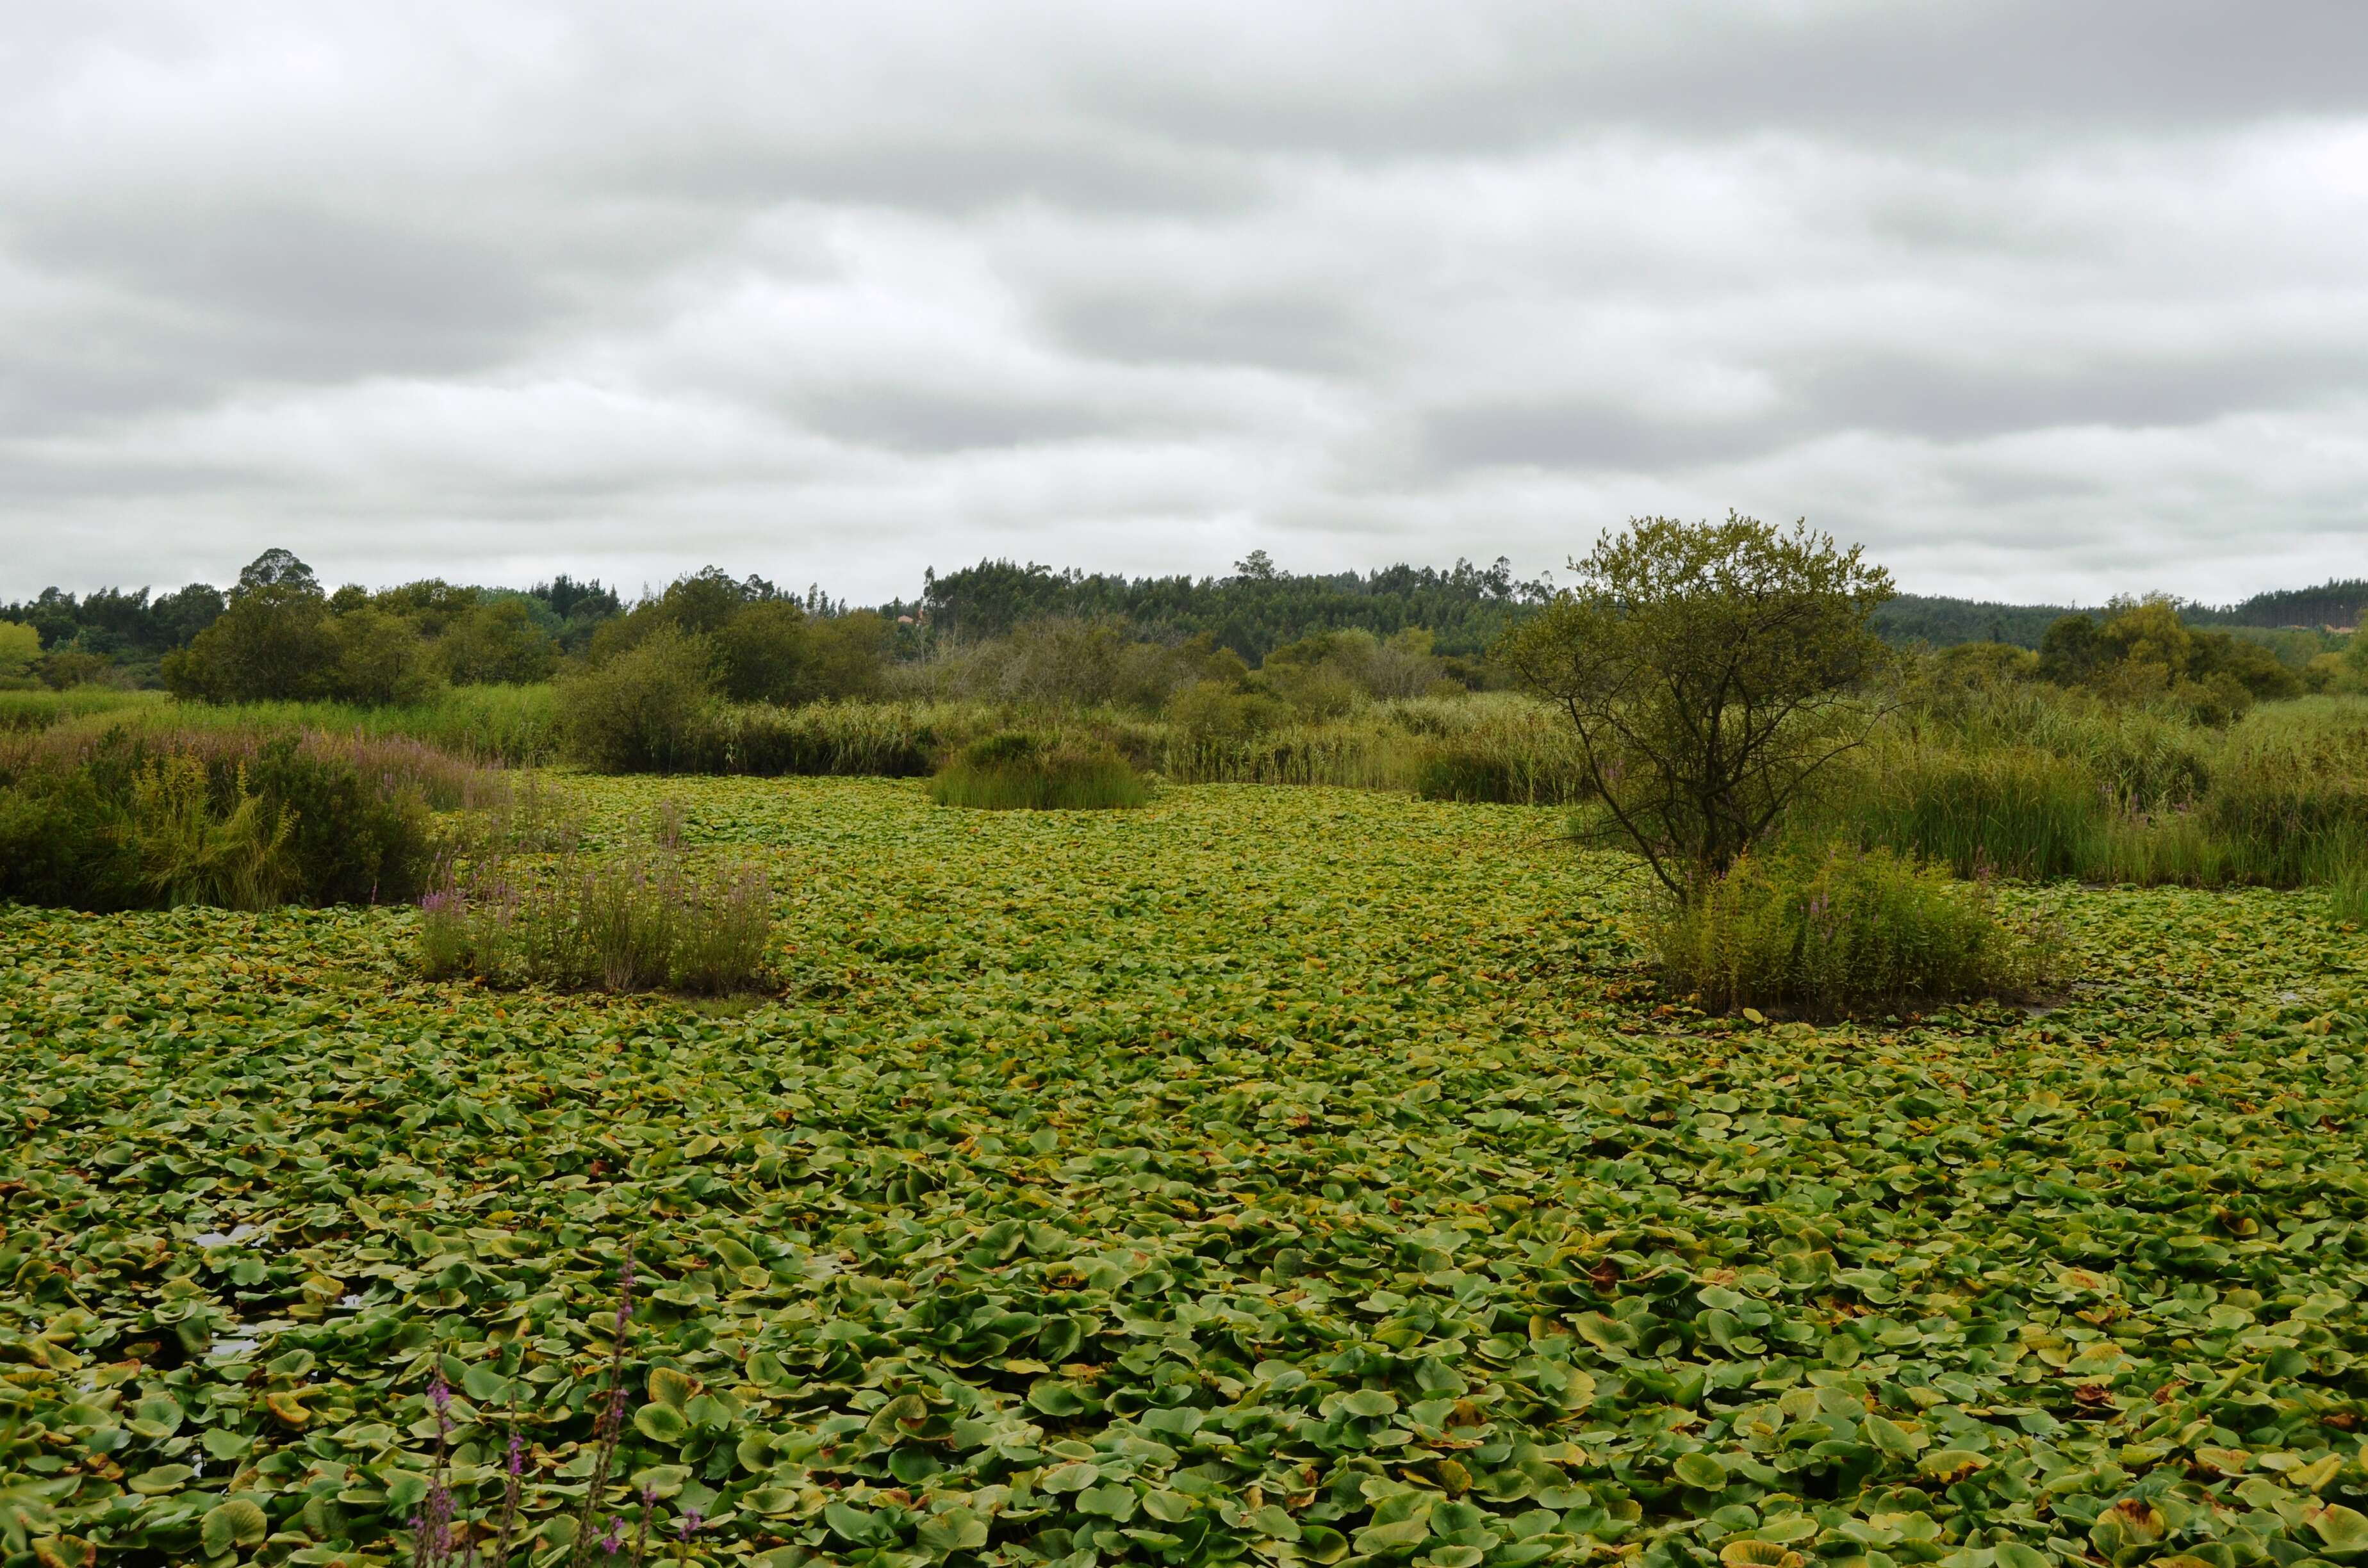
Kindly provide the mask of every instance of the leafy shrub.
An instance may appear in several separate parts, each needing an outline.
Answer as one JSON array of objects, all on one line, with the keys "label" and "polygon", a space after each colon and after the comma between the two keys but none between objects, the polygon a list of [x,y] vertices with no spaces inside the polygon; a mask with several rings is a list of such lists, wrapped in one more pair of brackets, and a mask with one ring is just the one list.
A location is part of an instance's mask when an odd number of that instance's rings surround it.
[{"label": "leafy shrub", "polygon": [[1121,619],[1055,617],[1023,621],[1004,636],[939,648],[931,657],[890,671],[889,688],[910,696],[1006,704],[1030,710],[1107,707],[1142,712],[1158,711],[1176,692],[1205,679],[1234,685],[1248,675],[1241,658],[1203,635],[1177,642],[1144,642]]},{"label": "leafy shrub", "polygon": [[186,753],[149,759],[137,772],[132,786],[129,825],[141,858],[146,885],[158,901],[169,906],[195,903],[238,909],[262,909],[280,903],[302,880],[290,844],[295,816],[283,803],[268,801],[252,790],[245,766],[237,767],[222,801],[202,761]]},{"label": "leafy shrub", "polygon": [[182,733],[121,728],[95,736],[58,730],[18,740],[0,753],[0,898],[99,911],[199,903],[248,909],[290,901],[321,903],[408,899],[423,888],[435,860],[437,837],[427,803],[466,804],[476,772],[415,743],[199,729]]},{"label": "leafy shrub", "polygon": [[571,754],[596,770],[619,773],[671,770],[688,765],[712,703],[716,684],[713,643],[703,634],[686,633],[667,621],[659,624],[631,647],[559,684],[559,720]]},{"label": "leafy shrub", "polygon": [[453,684],[516,685],[538,683],[550,677],[558,651],[552,638],[535,621],[527,605],[514,597],[477,603],[450,619],[433,652]]},{"label": "leafy shrub", "polygon": [[32,625],[0,619],[0,690],[32,685],[34,671],[41,657],[42,648],[39,631]]},{"label": "leafy shrub", "polygon": [[797,703],[819,699],[848,699],[870,697],[879,688],[893,629],[875,610],[833,610],[817,593],[803,607],[757,576],[736,581],[712,566],[672,582],[663,594],[598,625],[590,637],[589,655],[594,665],[605,665],[666,630],[703,642],[712,655],[710,673],[720,690],[736,700]]},{"label": "leafy shrub", "polygon": [[304,699],[320,694],[337,661],[326,597],[310,567],[284,550],[274,549],[249,563],[230,593],[224,611],[184,647],[165,655],[160,665],[163,681],[177,696],[214,702]]},{"label": "leafy shrub", "polygon": [[1292,721],[1294,710],[1283,701],[1261,690],[1247,689],[1226,682],[1211,679],[1196,682],[1176,694],[1165,710],[1170,722],[1195,742],[1238,743],[1247,741]]},{"label": "leafy shrub", "polygon": [[419,894],[433,860],[436,842],[422,791],[416,786],[406,788],[382,774],[378,782],[366,776],[354,752],[341,748],[303,747],[295,736],[281,736],[265,744],[245,768],[257,795],[283,816],[279,830],[294,869],[293,884],[310,903],[404,902]]},{"label": "leafy shrub", "polygon": [[365,706],[414,705],[430,701],[444,684],[443,675],[418,629],[403,618],[381,609],[364,608],[329,618],[325,622],[331,664],[320,683],[322,693]]},{"label": "leafy shrub", "polygon": [[1827,1017],[1961,997],[2027,991],[2044,977],[2039,949],[1998,923],[1986,887],[1950,880],[1941,869],[1879,850],[1749,856],[1665,914],[1656,933],[1660,965],[1671,988],[1698,995],[1713,1011],[1755,1006]]},{"label": "leafy shrub", "polygon": [[124,802],[104,796],[89,769],[19,768],[11,778],[5,764],[0,764],[0,898],[28,903],[104,912],[140,907],[151,902],[137,841],[126,829]]},{"label": "leafy shrub", "polygon": [[712,994],[762,989],[769,983],[765,953],[771,931],[770,891],[761,871],[746,866],[702,873],[679,854],[663,850],[589,864],[570,858],[539,869],[499,859],[447,878],[422,899],[418,952],[429,978],[474,977],[499,985],[622,992],[670,990]]},{"label": "leafy shrub", "polygon": [[990,735],[972,744],[954,762],[936,775],[930,785],[931,798],[939,804],[984,809],[1048,809],[1069,810],[1133,808],[1149,803],[1149,787],[1125,759],[1105,744],[1048,739],[1016,730]]}]

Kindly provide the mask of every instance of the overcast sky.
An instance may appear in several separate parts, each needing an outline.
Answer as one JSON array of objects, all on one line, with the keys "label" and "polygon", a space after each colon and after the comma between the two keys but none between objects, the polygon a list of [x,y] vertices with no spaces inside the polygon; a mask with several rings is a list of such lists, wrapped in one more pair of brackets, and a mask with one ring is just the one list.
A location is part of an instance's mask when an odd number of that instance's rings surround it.
[{"label": "overcast sky", "polygon": [[1296,571],[1509,556],[1526,576],[1634,515],[1802,517],[1867,546],[1909,589],[2063,602],[2155,587],[2210,600],[2368,572],[2368,8],[2356,0],[1736,1],[1464,0],[718,3],[0,0],[0,591],[227,579],[265,546],[293,547],[332,582],[595,574],[634,587],[707,562],[878,600],[989,553],[1114,571],[1220,573],[1253,547]]}]

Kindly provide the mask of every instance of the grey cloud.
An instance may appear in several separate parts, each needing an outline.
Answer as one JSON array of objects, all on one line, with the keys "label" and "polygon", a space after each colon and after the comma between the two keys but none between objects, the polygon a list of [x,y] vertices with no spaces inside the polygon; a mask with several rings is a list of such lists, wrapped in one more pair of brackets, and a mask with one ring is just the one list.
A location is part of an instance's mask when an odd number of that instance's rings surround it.
[{"label": "grey cloud", "polygon": [[2222,0],[1980,0],[1951,6],[1827,5],[1820,15],[1719,4],[1583,6],[1542,0],[1470,12],[1468,26],[1441,42],[1476,38],[1477,69],[1443,46],[1431,60],[1372,50],[1384,68],[1361,70],[1353,55],[1324,74],[1161,76],[1156,67],[1119,68],[1087,90],[1103,113],[1217,144],[1281,146],[1357,157],[1476,153],[1544,145],[1585,131],[1622,126],[1685,139],[1773,131],[1884,136],[1903,142],[2055,131],[2072,126],[2185,131],[2268,116],[2355,115],[2368,100],[2360,62],[2361,16],[2350,0],[2282,0],[2274,6],[2229,6]]},{"label": "grey cloud", "polygon": [[1727,461],[1763,454],[1798,437],[1805,426],[1798,419],[1679,420],[1593,399],[1473,403],[1434,411],[1421,421],[1423,449],[1437,468],[1510,465],[1554,469],[1639,472],[1670,466]]},{"label": "grey cloud", "polygon": [[1896,355],[1843,359],[1797,372],[1791,389],[1801,402],[1804,424],[1863,427],[1954,441],[2063,426],[2102,425],[2135,427],[2195,425],[2248,410],[2273,411],[2344,396],[2361,385],[2361,358],[2334,347],[2316,349],[2248,350],[2185,358],[2123,358],[2068,366],[1998,363],[1970,365]]},{"label": "grey cloud", "polygon": [[1019,448],[1108,437],[1128,427],[1113,412],[1080,402],[1064,402],[1010,394],[988,387],[972,395],[915,387],[874,386],[835,388],[798,401],[793,411],[803,426],[839,440],[910,454],[946,454],[985,448]]},{"label": "grey cloud", "polygon": [[1123,361],[1243,365],[1321,374],[1343,374],[1373,365],[1381,348],[1370,325],[1338,301],[1292,294],[1207,300],[1135,287],[1077,294],[1053,301],[1047,312],[1059,339],[1084,355]]},{"label": "grey cloud", "polygon": [[1094,7],[1042,0],[783,10],[762,0],[691,0],[661,15],[622,0],[495,0],[415,8],[112,0],[28,16],[0,69],[0,592],[171,574],[124,563],[218,540],[232,568],[260,530],[293,529],[324,573],[457,570],[439,551],[638,577],[772,549],[785,516],[837,592],[907,592],[920,567],[998,551],[1137,570],[1212,570],[1264,540],[1307,565],[1508,553],[1530,570],[1634,511],[1807,513],[1983,594],[2078,575],[2082,592],[2237,570],[2237,528],[2279,542],[2247,570],[2354,569],[2368,472],[2363,420],[2368,107],[2357,0],[1711,4],[1711,0],[1339,0]]},{"label": "grey cloud", "polygon": [[203,356],[223,375],[316,380],[368,374],[450,374],[499,362],[555,312],[557,290],[505,246],[499,234],[443,233],[311,207],[268,206],[249,209],[116,211],[92,207],[18,220],[15,240],[21,255],[35,267],[109,284],[141,304],[170,303],[174,314],[158,322],[157,344],[165,360]]},{"label": "grey cloud", "polygon": [[1207,214],[1244,210],[1266,199],[1269,182],[1251,159],[1221,149],[1188,146],[1128,135],[1121,126],[1083,122],[1064,126],[962,125],[958,115],[941,128],[900,128],[859,142],[828,138],[740,141],[646,153],[628,151],[598,171],[626,185],[673,199],[692,199],[734,206],[796,201],[881,206],[960,216],[1025,200],[1110,214]]}]

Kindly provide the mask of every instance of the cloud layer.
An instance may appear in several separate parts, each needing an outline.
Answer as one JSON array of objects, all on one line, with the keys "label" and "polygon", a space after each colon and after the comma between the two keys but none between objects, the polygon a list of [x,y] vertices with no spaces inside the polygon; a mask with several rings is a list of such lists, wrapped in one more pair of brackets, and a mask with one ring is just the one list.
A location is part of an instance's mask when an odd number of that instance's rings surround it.
[{"label": "cloud layer", "polygon": [[486,4],[92,3],[18,17],[0,82],[0,590],[225,578],[266,544],[293,546],[333,580],[592,573],[635,585],[709,562],[879,598],[989,552],[1132,572],[1217,570],[1255,546],[1300,569],[1508,555],[1525,570],[1554,566],[1632,514],[1800,516],[1868,545],[1913,589],[2057,600],[2155,586],[2214,600],[2368,567],[2368,92],[2355,0],[2112,0],[1903,6],[1861,0],[1073,5]]}]

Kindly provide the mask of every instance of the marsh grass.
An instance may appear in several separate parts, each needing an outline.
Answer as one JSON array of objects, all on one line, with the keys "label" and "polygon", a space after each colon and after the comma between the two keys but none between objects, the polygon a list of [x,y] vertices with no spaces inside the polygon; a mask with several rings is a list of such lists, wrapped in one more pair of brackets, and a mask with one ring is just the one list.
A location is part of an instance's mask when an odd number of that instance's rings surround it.
[{"label": "marsh grass", "polygon": [[2354,926],[2368,926],[2368,858],[2362,858],[2340,869],[2327,881],[2328,916],[2336,923]]},{"label": "marsh grass", "polygon": [[1722,877],[1702,885],[1686,903],[1666,909],[1655,933],[1665,984],[1714,1012],[1750,1007],[1822,1017],[1896,1011],[1941,1001],[2030,992],[2045,980],[2044,949],[1999,923],[1986,884],[1953,881],[1941,869],[1882,849],[1747,856]]},{"label": "marsh grass", "polygon": [[929,796],[939,805],[991,810],[1097,810],[1138,808],[1150,803],[1150,786],[1121,756],[1106,744],[1022,731],[1009,731],[980,738],[930,780]]},{"label": "marsh grass", "polygon": [[2146,710],[2117,711],[2078,693],[2041,694],[2016,687],[1978,703],[1960,694],[1952,709],[1914,712],[1891,724],[1787,824],[1785,839],[1795,846],[1831,840],[1940,862],[1961,876],[1994,874],[2116,884],[2294,887],[2327,883],[2368,859],[2368,702],[2327,698],[2262,706],[2224,733]]},{"label": "marsh grass", "polygon": [[1930,743],[1880,747],[1867,757],[1826,812],[1808,814],[1816,833],[1943,864],[1960,878],[1992,872],[2039,881],[2078,873],[2104,803],[2099,786],[2078,765],[2031,746],[1967,750]]},{"label": "marsh grass", "polygon": [[185,736],[211,733],[247,735],[296,732],[344,735],[368,742],[412,742],[462,761],[525,766],[550,762],[558,756],[556,709],[550,686],[485,686],[453,687],[426,703],[376,707],[339,702],[265,702],[217,705],[176,700],[163,693],[85,687],[60,692],[0,692],[0,733],[54,730],[95,735],[113,730]]},{"label": "marsh grass", "polygon": [[56,691],[48,689],[0,690],[0,734],[38,732],[99,715],[121,715],[135,710],[169,706],[170,699],[162,693],[86,685]]},{"label": "marsh grass", "polygon": [[766,954],[772,924],[770,886],[761,870],[749,865],[696,866],[679,852],[662,849],[592,861],[569,855],[540,866],[515,859],[452,869],[422,900],[418,943],[422,968],[430,979],[470,977],[496,985],[619,992],[669,991],[713,996],[767,989],[772,983]]}]

